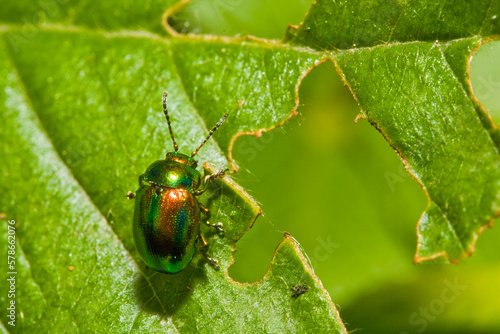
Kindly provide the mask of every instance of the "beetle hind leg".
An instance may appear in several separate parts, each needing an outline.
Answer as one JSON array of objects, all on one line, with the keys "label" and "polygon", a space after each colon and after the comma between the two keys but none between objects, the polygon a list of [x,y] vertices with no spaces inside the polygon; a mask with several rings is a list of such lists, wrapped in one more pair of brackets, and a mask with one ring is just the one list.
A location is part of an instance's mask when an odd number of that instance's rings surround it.
[{"label": "beetle hind leg", "polygon": [[218,270],[220,269],[219,264],[217,259],[210,257],[210,255],[208,253],[208,248],[209,246],[207,242],[201,233],[199,233],[199,240],[200,238],[202,244],[201,249],[202,254],[207,260],[214,269]]}]

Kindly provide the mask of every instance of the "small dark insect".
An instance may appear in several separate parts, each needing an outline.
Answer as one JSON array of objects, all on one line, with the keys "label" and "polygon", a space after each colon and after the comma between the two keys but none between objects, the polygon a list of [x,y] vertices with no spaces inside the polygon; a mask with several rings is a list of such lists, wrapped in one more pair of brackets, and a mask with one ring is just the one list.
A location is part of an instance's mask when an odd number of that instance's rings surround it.
[{"label": "small dark insect", "polygon": [[298,284],[294,286],[290,289],[292,292],[292,298],[296,299],[301,295],[309,291],[310,289],[310,287],[305,283],[301,284]]}]

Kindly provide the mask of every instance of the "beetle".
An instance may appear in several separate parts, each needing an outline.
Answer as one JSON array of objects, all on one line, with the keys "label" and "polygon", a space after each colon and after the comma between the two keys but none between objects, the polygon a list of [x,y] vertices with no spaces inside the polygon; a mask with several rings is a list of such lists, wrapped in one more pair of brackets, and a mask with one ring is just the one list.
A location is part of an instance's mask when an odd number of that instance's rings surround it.
[{"label": "beetle", "polygon": [[[197,162],[194,157],[228,116],[227,112],[212,129],[208,135],[198,148],[189,155],[178,153],[179,148],[174,138],[166,103],[168,93],[164,92],[162,100],[164,113],[175,150],[166,154],[166,159],[153,162],[139,178],[139,187],[135,194],[130,192],[125,196],[129,199],[135,198],[135,205],[133,223],[133,235],[137,251],[146,265],[160,272],[172,274],[180,272],[189,265],[195,253],[197,242],[201,241],[201,250],[203,255],[215,269],[219,269],[218,261],[208,255],[208,244],[200,231],[201,213],[209,217],[210,213],[209,209],[199,202],[197,197],[203,194],[209,181],[224,177],[227,170],[222,169],[214,174],[207,175],[202,179],[200,173],[196,170]],[[220,232],[224,232],[222,223],[211,224],[205,218],[202,222]]]}]

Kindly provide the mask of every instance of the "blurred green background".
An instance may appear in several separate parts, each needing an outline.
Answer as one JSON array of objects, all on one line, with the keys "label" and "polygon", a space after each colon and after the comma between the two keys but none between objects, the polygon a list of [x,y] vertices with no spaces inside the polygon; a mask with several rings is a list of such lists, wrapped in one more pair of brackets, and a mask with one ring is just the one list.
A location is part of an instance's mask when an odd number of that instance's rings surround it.
[{"label": "blurred green background", "polygon": [[[348,329],[371,333],[500,333],[500,228],[488,229],[479,237],[474,255],[461,261],[460,265],[448,265],[440,259],[417,265],[412,263],[416,245],[416,224],[427,203],[424,195],[415,181],[405,172],[402,162],[381,135],[365,121],[354,122],[359,108],[331,63],[324,63],[308,74],[301,85],[299,114],[283,126],[258,138],[250,136],[239,137],[232,153],[241,170],[234,176],[261,204],[264,214],[237,244],[236,262],[230,269],[230,273],[237,281],[250,282],[259,280],[266,271],[275,248],[285,231],[290,232],[304,247],[319,277],[337,305]],[[197,0],[173,16],[171,23],[180,32],[200,33],[233,36],[250,34],[262,38],[281,40],[288,24],[300,24],[312,1],[299,0],[291,1]],[[500,42],[491,42],[482,46],[474,55],[471,62],[471,83],[476,96],[489,111],[496,124],[500,124]]]}]

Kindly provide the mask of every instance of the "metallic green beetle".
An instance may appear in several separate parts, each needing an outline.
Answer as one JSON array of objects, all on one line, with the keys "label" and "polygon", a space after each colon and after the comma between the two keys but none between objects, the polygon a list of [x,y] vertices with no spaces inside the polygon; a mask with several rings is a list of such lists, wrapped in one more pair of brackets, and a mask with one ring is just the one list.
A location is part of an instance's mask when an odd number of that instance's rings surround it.
[{"label": "metallic green beetle", "polygon": [[[166,159],[156,161],[149,166],[144,174],[139,177],[139,188],[135,194],[130,192],[126,195],[129,199],[136,198],[133,223],[133,234],[137,250],[146,265],[158,271],[171,274],[179,272],[188,266],[194,256],[197,239],[202,242],[202,253],[214,268],[218,269],[218,261],[210,257],[207,252],[208,245],[199,228],[201,212],[209,217],[210,211],[198,201],[197,197],[205,191],[208,181],[225,176],[225,170],[206,176],[202,181],[200,173],[196,170],[197,162],[193,158],[226,118],[228,113],[217,123],[203,142],[190,156],[178,152],[178,147],[172,131],[166,103],[167,92],[165,92],[162,99],[164,112],[168,125],[175,151],[167,153]],[[212,224],[205,220],[204,223],[223,233],[222,223]]]}]

